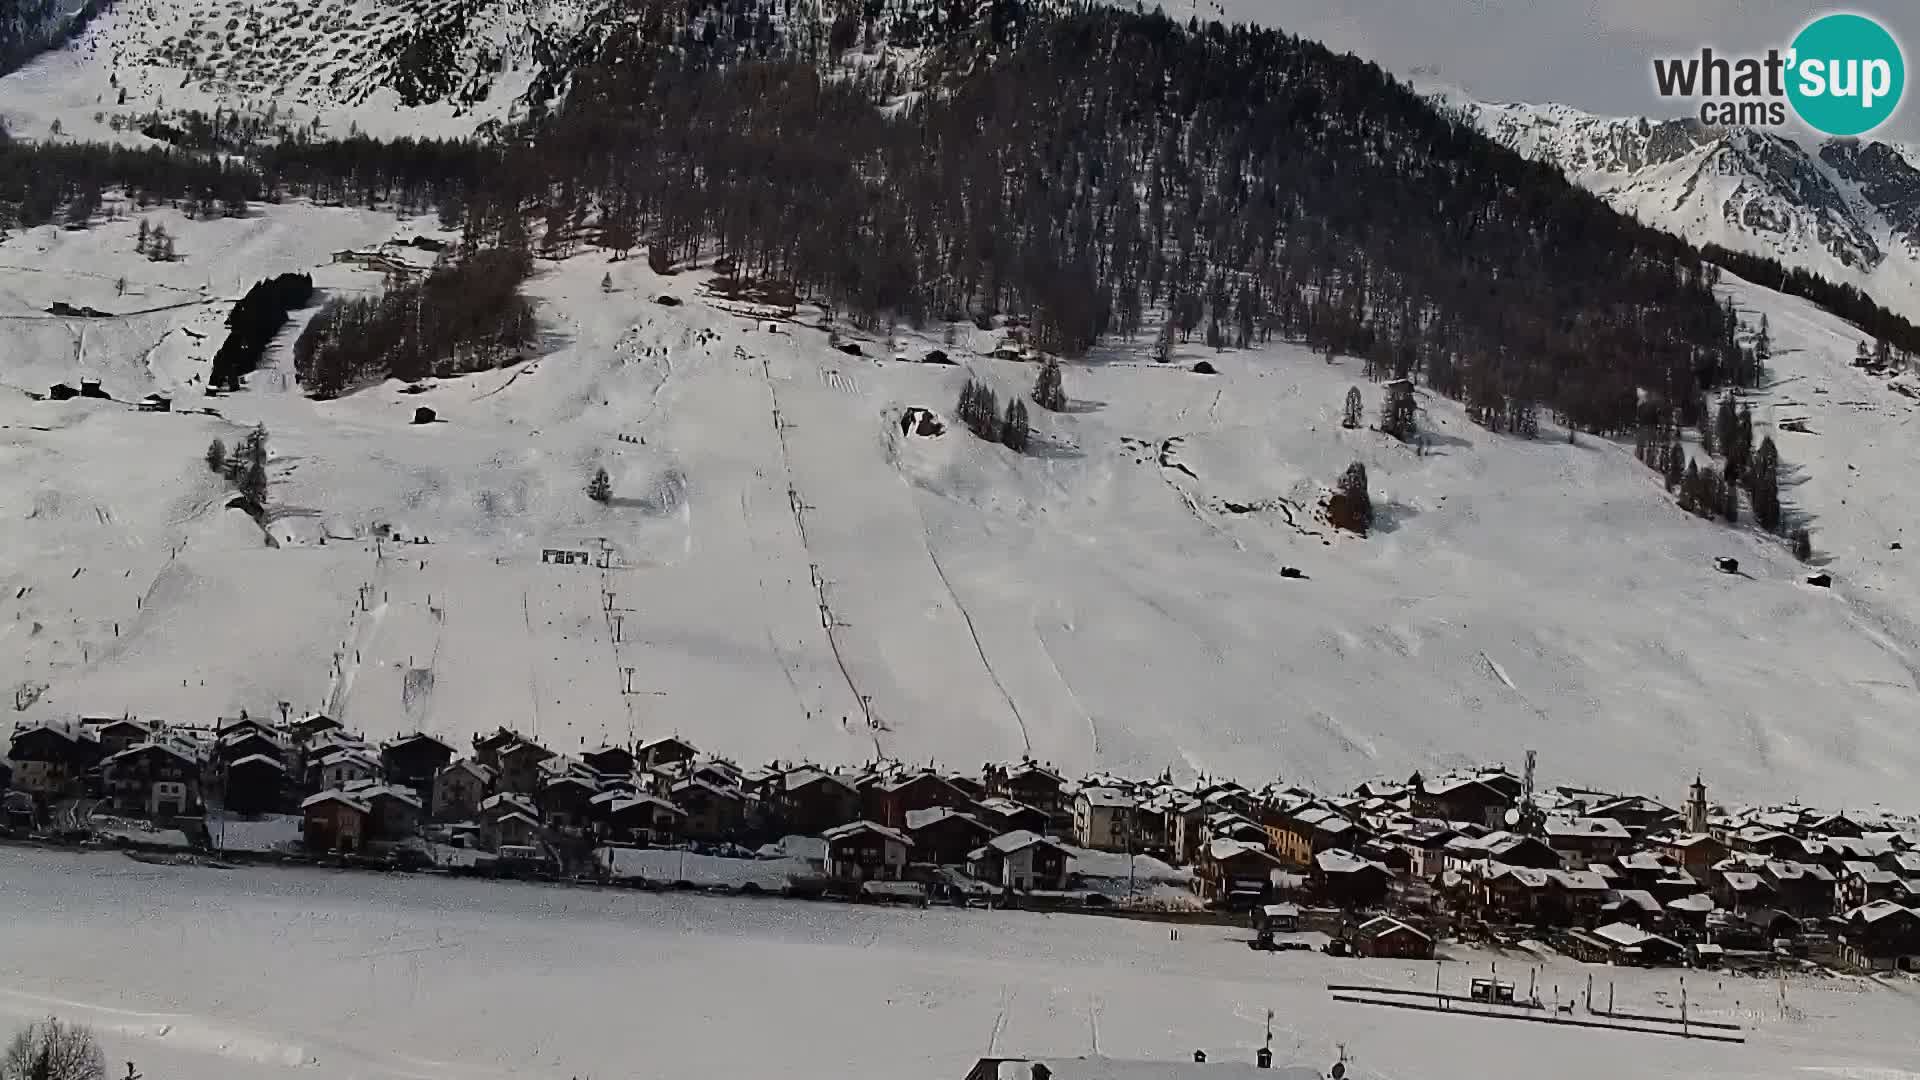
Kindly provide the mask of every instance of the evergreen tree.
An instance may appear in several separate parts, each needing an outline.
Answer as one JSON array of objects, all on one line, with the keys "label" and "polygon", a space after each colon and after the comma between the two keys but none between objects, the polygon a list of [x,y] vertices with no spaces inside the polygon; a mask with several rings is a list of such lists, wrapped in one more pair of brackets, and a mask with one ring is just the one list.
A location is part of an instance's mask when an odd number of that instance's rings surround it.
[{"label": "evergreen tree", "polygon": [[1016,452],[1024,453],[1028,446],[1030,433],[1028,415],[1025,404],[1016,397],[1009,400],[1001,427],[1000,435],[1002,444]]},{"label": "evergreen tree", "polygon": [[612,495],[612,491],[609,474],[604,467],[597,467],[586,488],[586,493],[593,501],[603,504],[610,502]]},{"label": "evergreen tree", "polygon": [[147,255],[150,238],[150,229],[148,221],[143,218],[138,225],[136,241],[136,253],[143,256]]},{"label": "evergreen tree", "polygon": [[1531,439],[1537,438],[1539,429],[1538,410],[1536,405],[1531,399],[1517,399],[1514,432],[1524,438]]},{"label": "evergreen tree", "polygon": [[1388,383],[1381,408],[1381,430],[1404,441],[1410,438],[1414,432],[1417,407],[1411,380],[1399,379]]},{"label": "evergreen tree", "polygon": [[1360,390],[1356,386],[1350,388],[1345,397],[1342,420],[1342,426],[1347,429],[1356,429],[1361,426],[1363,414],[1363,402]]},{"label": "evergreen tree", "polygon": [[1695,462],[1689,460],[1685,466],[1684,473],[1679,483],[1679,504],[1682,509],[1692,513],[1698,513],[1701,505],[1701,484],[1700,471]]},{"label": "evergreen tree", "polygon": [[224,471],[227,458],[227,449],[222,440],[215,438],[210,442],[205,455],[205,460],[208,470],[218,475]]},{"label": "evergreen tree", "polygon": [[1709,469],[1712,474],[1713,490],[1717,498],[1717,510],[1720,516],[1730,523],[1736,523],[1739,519],[1739,486],[1713,470]]},{"label": "evergreen tree", "polygon": [[1770,327],[1767,315],[1763,311],[1754,347],[1754,353],[1757,360],[1764,362],[1771,359],[1771,344]]},{"label": "evergreen tree", "polygon": [[1064,388],[1061,366],[1056,359],[1048,358],[1044,363],[1038,376],[1032,396],[1035,403],[1048,410],[1057,412],[1065,410],[1068,403]]},{"label": "evergreen tree", "polygon": [[244,436],[232,454],[228,455],[226,465],[230,481],[247,500],[257,514],[264,516],[269,492],[267,465],[269,454],[269,434],[264,424],[259,424]]},{"label": "evergreen tree", "polygon": [[1680,444],[1675,441],[1668,445],[1664,456],[1663,479],[1665,486],[1669,492],[1684,491],[1685,475],[1690,466]]},{"label": "evergreen tree", "polygon": [[1768,436],[1762,440],[1747,475],[1747,483],[1756,522],[1771,532],[1777,532],[1781,524],[1781,511],[1778,492],[1779,457],[1773,440]]},{"label": "evergreen tree", "polygon": [[1363,464],[1356,461],[1343,472],[1328,503],[1328,519],[1333,526],[1365,536],[1371,528],[1374,520],[1373,508],[1371,504],[1366,471]]},{"label": "evergreen tree", "polygon": [[611,293],[614,288],[610,273],[605,273],[599,286],[603,293]]},{"label": "evergreen tree", "polygon": [[1812,556],[1812,544],[1809,530],[1803,526],[1795,529],[1792,535],[1792,547],[1795,557],[1803,563],[1809,561]]},{"label": "evergreen tree", "polygon": [[999,441],[1000,408],[997,396],[991,388],[976,380],[970,379],[961,392],[957,413],[960,422],[977,436],[988,441]]}]

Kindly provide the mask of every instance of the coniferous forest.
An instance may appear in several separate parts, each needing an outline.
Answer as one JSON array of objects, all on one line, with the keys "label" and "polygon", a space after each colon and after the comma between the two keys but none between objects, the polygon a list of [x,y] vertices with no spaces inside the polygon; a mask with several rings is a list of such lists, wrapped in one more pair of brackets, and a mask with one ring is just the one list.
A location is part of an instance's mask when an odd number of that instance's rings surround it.
[{"label": "coniferous forest", "polygon": [[[1274,30],[1186,22],[1102,8],[1046,12],[1011,3],[943,4],[888,26],[894,44],[919,44],[915,62],[830,67],[819,60],[874,38],[877,10],[842,14],[825,35],[785,40],[755,4],[716,9],[643,0],[627,11],[625,31],[580,49],[566,96],[521,124],[474,141],[312,139],[296,131],[237,162],[178,151],[0,145],[0,201],[18,224],[38,224],[109,186],[204,214],[245,213],[247,201],[293,198],[437,213],[466,235],[462,260],[380,301],[329,306],[300,345],[300,376],[313,393],[338,394],[363,378],[456,370],[514,355],[532,324],[522,307],[505,308],[507,327],[474,328],[470,289],[436,287],[462,272],[512,293],[525,259],[599,246],[621,257],[641,247],[659,264],[725,256],[746,276],[828,304],[857,322],[958,320],[1005,312],[1027,316],[1039,347],[1073,357],[1100,341],[1160,332],[1226,349],[1280,338],[1362,358],[1373,379],[1408,378],[1461,402],[1486,427],[1531,436],[1541,407],[1567,427],[1670,445],[1674,429],[1701,425],[1708,395],[1757,381],[1761,359],[1736,339],[1737,318],[1711,291],[1719,269],[1683,241],[1638,225],[1567,182],[1444,115],[1373,65]],[[1856,293],[1752,257],[1712,253],[1747,277],[1832,304],[1901,351],[1920,351],[1920,330]],[[398,353],[399,309],[442,313],[425,321]],[[490,248],[514,253],[512,260],[460,270]],[[432,42],[408,45],[430,69]]]}]

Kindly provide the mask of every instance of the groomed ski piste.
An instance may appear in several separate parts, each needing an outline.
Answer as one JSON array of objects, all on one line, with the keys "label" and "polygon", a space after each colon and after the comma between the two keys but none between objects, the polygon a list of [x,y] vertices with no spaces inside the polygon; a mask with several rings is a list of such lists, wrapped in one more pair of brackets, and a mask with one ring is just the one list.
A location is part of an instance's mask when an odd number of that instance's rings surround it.
[{"label": "groomed ski piste", "polygon": [[[239,870],[141,865],[114,853],[81,854],[0,849],[0,1029],[55,1015],[93,1026],[117,1072],[131,1059],[145,1076],[228,1080],[751,1076],[771,1069],[798,1078],[964,1077],[978,1057],[1085,1056],[1179,1062],[1204,1049],[1211,1063],[1251,1064],[1272,1016],[1275,1063],[1328,1070],[1344,1048],[1354,1080],[1472,1080],[1543,1075],[1570,1080],[1913,1080],[1920,1075],[1911,986],[1857,978],[1777,979],[1583,965],[1518,949],[1498,954],[1445,947],[1442,964],[1250,951],[1245,926],[1185,926],[1088,916],[820,904],[269,868]],[[1550,1006],[1582,1001],[1591,977],[1597,1005],[1678,1021],[1684,977],[1689,1020],[1739,1026],[1742,1045],[1336,1003],[1327,983],[1431,992],[1437,975],[1452,994],[1490,972]]]},{"label": "groomed ski piste", "polygon": [[[1806,304],[1729,280],[1726,291],[1751,321],[1769,315],[1775,348],[1767,387],[1747,397],[1788,467],[1785,503],[1810,526],[1833,589],[1817,589],[1778,539],[1689,517],[1623,444],[1546,425],[1535,442],[1484,432],[1450,402],[1420,393],[1426,453],[1372,429],[1382,394],[1352,361],[1285,344],[1219,352],[1186,343],[1156,366],[1147,340],[1113,343],[1066,369],[1067,411],[1034,409],[1034,444],[1024,456],[971,437],[950,416],[965,378],[985,379],[1006,399],[1031,390],[1035,365],[987,357],[1003,335],[962,327],[839,332],[865,355],[836,351],[813,308],[769,316],[712,300],[702,268],[668,276],[596,253],[540,263],[532,283],[543,339],[522,364],[407,391],[395,382],[315,403],[292,378],[293,323],[240,394],[202,395],[230,303],[258,277],[309,269],[323,298],[380,288],[380,276],[331,253],[434,232],[433,221],[290,203],[219,221],[130,211],[85,231],[35,228],[0,244],[0,673],[23,718],[103,713],[198,725],[246,710],[326,711],[374,739],[424,729],[456,743],[506,724],[561,752],[676,733],[741,762],[894,760],[966,766],[1028,754],[1070,770],[1275,777],[1332,790],[1367,777],[1519,758],[1530,747],[1571,780],[1672,796],[1700,770],[1724,797],[1913,809],[1916,619],[1912,554],[1893,549],[1913,523],[1910,384],[1850,368],[1859,334]],[[272,435],[270,518],[263,534],[201,460],[210,439],[233,441],[258,422]],[[1316,511],[1329,485],[1352,460],[1366,464],[1379,522],[1366,539],[1330,530]],[[139,216],[176,236],[180,261],[154,264],[132,254]],[[29,396],[94,377],[113,401]],[[907,434],[899,421],[913,407],[934,411],[945,434]],[[54,301],[136,315],[83,319],[48,314]],[[615,497],[603,507],[584,494],[596,467],[609,470]],[[1348,387],[1361,387],[1367,424],[1341,429]],[[173,394],[171,414],[136,410],[148,392]],[[546,549],[588,552],[585,565],[543,562]],[[1738,557],[1741,575],[1714,573],[1719,556]],[[937,347],[958,364],[919,362]],[[441,422],[409,423],[422,404]]]}]

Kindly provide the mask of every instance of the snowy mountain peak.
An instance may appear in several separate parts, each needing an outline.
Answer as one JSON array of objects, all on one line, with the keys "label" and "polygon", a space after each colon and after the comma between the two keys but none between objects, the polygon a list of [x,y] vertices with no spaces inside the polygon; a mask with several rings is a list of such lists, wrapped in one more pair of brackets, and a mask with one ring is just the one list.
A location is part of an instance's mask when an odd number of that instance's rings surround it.
[{"label": "snowy mountain peak", "polygon": [[1884,306],[1911,318],[1920,318],[1920,175],[1912,148],[1871,140],[1835,139],[1809,144],[1783,134],[1747,128],[1711,128],[1691,119],[1660,120],[1595,116],[1560,104],[1481,103],[1452,102],[1455,111],[1494,139],[1532,159],[1552,164],[1615,208],[1696,243],[1710,243],[1771,258],[1862,289]]}]

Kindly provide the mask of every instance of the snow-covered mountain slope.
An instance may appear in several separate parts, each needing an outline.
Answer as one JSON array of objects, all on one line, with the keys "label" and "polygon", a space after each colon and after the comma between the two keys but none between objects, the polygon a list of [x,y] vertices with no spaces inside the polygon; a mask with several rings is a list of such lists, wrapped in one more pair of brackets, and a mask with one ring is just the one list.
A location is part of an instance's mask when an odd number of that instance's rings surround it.
[{"label": "snow-covered mountain slope", "polygon": [[[16,235],[0,254],[0,679],[30,715],[110,712],[194,722],[237,710],[329,708],[374,737],[422,727],[458,737],[508,723],[565,748],[677,731],[728,755],[975,762],[1028,752],[1066,766],[1284,777],[1320,784],[1543,751],[1559,774],[1663,792],[1704,771],[1725,795],[1910,803],[1920,595],[1896,542],[1920,512],[1906,495],[1914,401],[1848,366],[1855,337],[1809,306],[1732,282],[1736,303],[1772,317],[1776,377],[1755,403],[1763,428],[1803,417],[1809,433],[1777,435],[1836,588],[1814,590],[1778,541],[1685,516],[1626,447],[1554,433],[1532,443],[1482,432],[1450,402],[1423,398],[1430,453],[1338,422],[1358,362],[1325,363],[1299,347],[1179,355],[1219,365],[1217,377],[1143,363],[1145,345],[1117,347],[1067,371],[1071,411],[1037,415],[1036,447],[1021,457],[962,433],[902,434],[904,409],[948,414],[968,370],[1013,396],[1031,387],[1030,366],[982,357],[994,335],[967,330],[907,340],[910,356],[945,346],[964,368],[845,355],[809,326],[730,313],[701,296],[699,273],[657,278],[638,260],[547,263],[534,283],[548,351],[522,368],[439,382],[418,396],[392,384],[321,404],[297,393],[285,339],[241,395],[199,396],[227,304],[255,277],[310,267],[322,292],[378,287],[377,274],[330,262],[328,252],[427,228],[369,213],[287,204],[238,221],[155,218],[179,238],[179,264],[130,260],[135,222]],[[200,460],[210,438],[232,439],[258,421],[273,433],[271,547]],[[1313,512],[1324,488],[1353,460],[1367,464],[1381,524],[1366,540],[1332,533]],[[33,401],[26,391],[94,376],[117,401]],[[45,314],[53,300],[145,315],[80,321]],[[543,564],[545,548],[606,552],[607,568]],[[603,508],[582,490],[597,464],[610,469],[616,498]],[[139,413],[128,403],[157,388],[177,392],[173,414]],[[1714,574],[1712,558],[1731,554],[1745,574]],[[445,422],[409,424],[423,403]]]},{"label": "snow-covered mountain slope", "polygon": [[600,0],[326,0],[311,4],[285,0],[118,0],[63,49],[48,53],[1,83],[0,109],[16,134],[48,138],[56,121],[64,138],[133,139],[148,117],[221,110],[270,119],[277,126],[341,137],[351,129],[382,135],[467,135],[488,120],[509,120],[523,114],[527,97],[563,78],[558,60],[580,35],[605,30],[610,5]]},{"label": "snow-covered mountain slope", "polygon": [[1776,259],[1866,291],[1881,304],[1912,319],[1920,319],[1920,154],[1910,147],[1871,140],[1829,140],[1810,146],[1781,134],[1745,128],[1712,129],[1691,120],[1598,117],[1560,105],[1495,104],[1449,101],[1488,135],[1531,158],[1559,165],[1569,178],[1600,195],[1616,209],[1697,243],[1711,243]]}]

